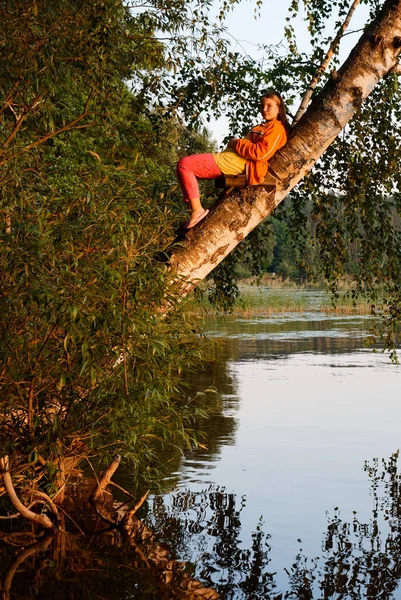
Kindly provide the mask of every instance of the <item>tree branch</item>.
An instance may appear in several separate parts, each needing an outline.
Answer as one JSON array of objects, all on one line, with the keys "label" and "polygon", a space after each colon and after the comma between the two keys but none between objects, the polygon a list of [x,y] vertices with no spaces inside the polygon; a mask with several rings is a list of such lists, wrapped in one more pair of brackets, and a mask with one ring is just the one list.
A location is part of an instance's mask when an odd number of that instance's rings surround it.
[{"label": "tree branch", "polygon": [[12,87],[0,108],[0,114],[4,112],[6,109],[11,108],[14,96],[15,95],[19,85],[23,80],[23,75],[20,75],[19,77],[14,83]]},{"label": "tree branch", "polygon": [[111,464],[107,468],[102,475],[90,497],[91,502],[97,502],[101,496],[102,496],[110,482],[110,480],[120,464],[121,459],[120,455],[116,455]]},{"label": "tree branch", "polygon": [[9,106],[10,110],[12,111],[15,117],[16,121],[15,126],[6,139],[3,143],[3,148],[10,144],[10,143],[14,138],[16,136],[24,121],[33,109],[37,107],[40,103],[42,99],[42,96],[37,96],[30,106],[25,108],[22,113],[18,116],[13,109],[12,105],[10,103]]},{"label": "tree branch", "polygon": [[[0,520],[8,520],[17,518],[21,517],[21,514],[18,512],[13,514],[4,516],[0,516]],[[29,504],[26,508],[29,509],[33,506],[37,504],[47,505],[46,504],[45,500],[35,500]]]},{"label": "tree branch", "polygon": [[116,527],[117,523],[113,521],[110,517],[104,514],[100,509],[101,499],[104,495],[107,487],[110,483],[111,478],[117,469],[121,461],[120,455],[116,455],[114,459],[107,469],[105,470],[92,493],[89,500],[94,507],[99,516],[106,522],[115,527]]},{"label": "tree branch", "polygon": [[3,147],[7,146],[12,140],[15,137],[23,123],[26,118],[28,113],[24,113],[18,117],[16,121],[15,125],[13,129],[3,144]]},{"label": "tree branch", "polygon": [[[11,158],[15,158],[25,152],[43,143],[59,134],[69,130],[76,129],[81,129],[93,126],[95,124],[94,122],[82,125],[77,125],[83,118],[89,114],[89,103],[93,95],[92,91],[87,98],[83,112],[75,119],[63,127],[46,135],[42,137],[38,140],[29,144],[11,156],[5,158],[0,162],[0,166],[6,163]],[[2,151],[0,154],[5,154]]]},{"label": "tree branch", "polygon": [[326,69],[337,49],[337,47],[345,31],[349,24],[353,14],[360,0],[354,0],[345,20],[336,35],[330,46],[325,58],[318,69],[316,74],[310,82],[292,123],[293,127],[297,123],[306,110],[314,90],[321,76]]},{"label": "tree branch", "polygon": [[144,495],[140,498],[133,508],[128,511],[124,518],[126,520],[128,520],[132,518],[143,504],[147,498],[151,490],[147,490]]},{"label": "tree branch", "polygon": [[6,455],[0,459],[0,470],[1,470],[6,491],[11,502],[17,511],[25,518],[37,524],[47,530],[54,529],[54,525],[46,515],[34,513],[30,510],[21,502],[16,493],[13,486],[10,472],[9,457]]}]

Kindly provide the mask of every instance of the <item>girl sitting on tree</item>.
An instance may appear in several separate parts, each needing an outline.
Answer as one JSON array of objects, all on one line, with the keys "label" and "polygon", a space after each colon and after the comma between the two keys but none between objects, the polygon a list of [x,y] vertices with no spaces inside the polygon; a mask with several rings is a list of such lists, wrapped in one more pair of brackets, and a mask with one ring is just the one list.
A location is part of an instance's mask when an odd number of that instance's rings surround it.
[{"label": "girl sitting on tree", "polygon": [[186,225],[187,230],[192,228],[208,214],[209,210],[202,207],[197,179],[214,179],[224,175],[235,176],[245,172],[248,185],[256,185],[262,183],[267,173],[269,159],[286,143],[289,128],[284,101],[278,93],[272,91],[263,95],[260,101],[260,111],[265,121],[254,127],[245,138],[232,138],[223,152],[191,155],[183,158],[177,163],[177,175],[185,201],[189,206],[191,213],[190,219]]}]

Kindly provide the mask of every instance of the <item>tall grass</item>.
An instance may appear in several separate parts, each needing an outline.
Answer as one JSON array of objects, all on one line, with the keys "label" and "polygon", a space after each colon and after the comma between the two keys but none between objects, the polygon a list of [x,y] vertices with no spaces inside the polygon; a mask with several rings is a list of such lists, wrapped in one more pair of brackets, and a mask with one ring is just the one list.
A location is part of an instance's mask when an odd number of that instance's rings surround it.
[{"label": "tall grass", "polygon": [[[242,280],[239,284],[240,296],[236,301],[231,312],[234,315],[251,316],[257,314],[278,314],[288,312],[304,312],[313,311],[337,314],[353,314],[366,315],[371,314],[371,307],[369,302],[363,299],[353,300],[345,281],[341,288],[340,297],[334,304],[329,292],[322,286],[307,286],[279,278],[264,277],[258,286],[253,284],[251,280]],[[201,301],[197,300],[189,304],[188,309],[190,313],[198,313],[204,311],[213,313],[214,309],[207,300],[205,294]]]}]

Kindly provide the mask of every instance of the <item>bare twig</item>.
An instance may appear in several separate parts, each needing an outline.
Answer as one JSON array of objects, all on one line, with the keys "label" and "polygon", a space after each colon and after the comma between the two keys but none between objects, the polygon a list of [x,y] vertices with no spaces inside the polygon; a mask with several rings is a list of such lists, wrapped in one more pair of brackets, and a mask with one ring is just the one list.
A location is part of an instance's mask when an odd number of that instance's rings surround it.
[{"label": "bare twig", "polygon": [[20,514],[25,518],[37,524],[45,529],[54,529],[54,525],[50,519],[45,515],[35,513],[29,509],[21,502],[16,493],[13,486],[9,468],[9,456],[0,457],[0,468],[3,478],[6,491],[13,505]]},{"label": "bare twig", "polygon": [[55,516],[58,522],[62,521],[61,520],[60,514],[56,505],[50,497],[45,493],[39,490],[35,490],[37,491],[34,491],[34,495],[38,496],[43,499],[50,509]]},{"label": "bare twig", "polygon": [[337,49],[337,47],[345,31],[349,24],[355,10],[360,1],[361,0],[354,0],[354,1],[343,23],[332,42],[325,58],[318,69],[316,74],[311,80],[293,121],[292,125],[294,126],[305,112],[314,90],[321,76],[326,69]]},{"label": "bare twig", "polygon": [[109,484],[122,492],[132,499],[130,500],[135,500],[135,498],[132,494],[116,483],[112,481],[110,481]]},{"label": "bare twig", "polygon": [[84,532],[77,523],[72,517],[69,513],[68,513],[60,506],[59,508],[65,516],[67,516],[77,528],[79,530],[83,537],[85,537],[85,533]]}]

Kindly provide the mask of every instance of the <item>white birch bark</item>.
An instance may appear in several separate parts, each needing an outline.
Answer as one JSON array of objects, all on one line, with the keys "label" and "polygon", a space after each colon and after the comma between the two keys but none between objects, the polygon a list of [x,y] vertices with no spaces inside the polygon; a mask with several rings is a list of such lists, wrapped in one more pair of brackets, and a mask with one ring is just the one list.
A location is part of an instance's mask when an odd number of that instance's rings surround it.
[{"label": "white birch bark", "polygon": [[276,190],[250,187],[232,192],[228,197],[217,203],[208,216],[197,226],[189,231],[182,246],[171,255],[169,267],[180,282],[180,292],[184,294],[189,292],[197,282],[206,277],[263,219],[269,215],[311,168],[345,126],[379,81],[391,70],[395,68],[401,49],[401,0],[387,0],[377,17],[366,29],[344,64],[325,86],[295,127],[287,144],[270,161],[269,169],[277,179]]}]

